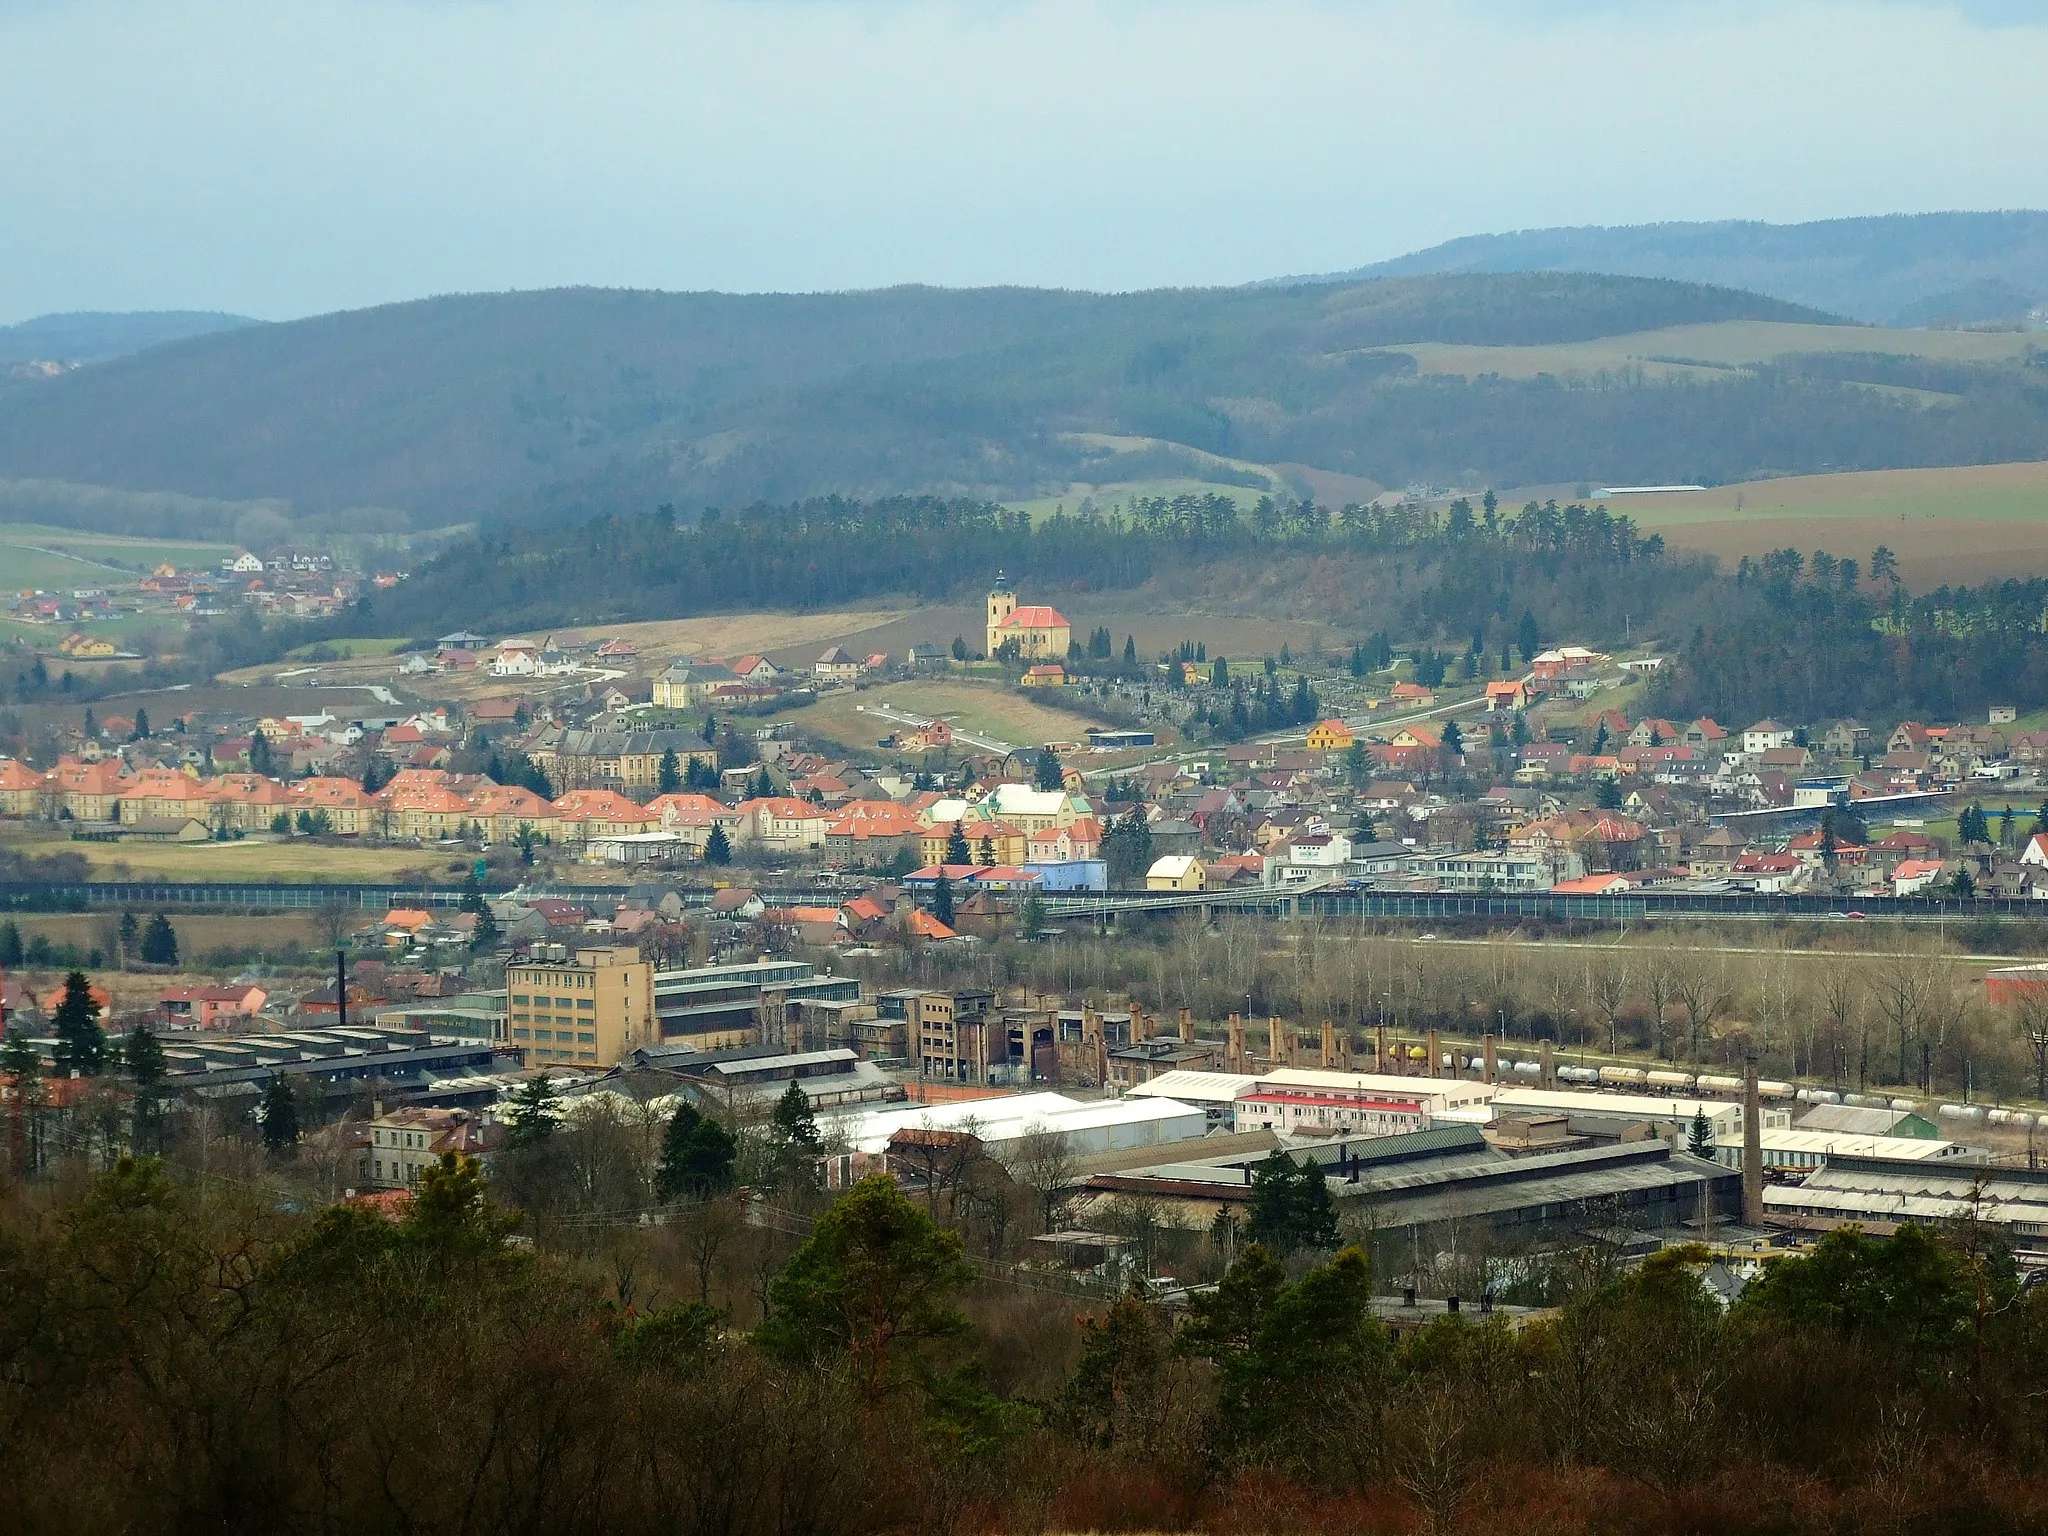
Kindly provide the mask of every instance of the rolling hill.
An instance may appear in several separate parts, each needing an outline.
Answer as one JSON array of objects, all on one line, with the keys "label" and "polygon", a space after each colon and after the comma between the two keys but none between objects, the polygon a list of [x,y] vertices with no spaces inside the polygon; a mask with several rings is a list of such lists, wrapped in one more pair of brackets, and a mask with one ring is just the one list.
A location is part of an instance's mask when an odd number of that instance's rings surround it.
[{"label": "rolling hill", "polygon": [[1382,278],[1348,283],[1108,295],[1023,289],[747,296],[580,289],[442,298],[190,337],[52,377],[0,383],[0,510],[41,522],[124,529],[174,497],[181,532],[196,538],[295,521],[368,532],[493,520],[573,520],[601,513],[918,493],[1056,503],[1109,484],[1208,484],[1342,501],[1418,481],[1462,486],[1739,480],[1756,476],[2048,458],[2048,369],[2022,338],[1884,332],[1754,293],[1656,278],[1514,272]]},{"label": "rolling hill", "polygon": [[1444,461],[1457,471],[1503,457],[1482,443],[1460,443],[1449,461],[1426,448],[1381,450],[1366,417],[1412,363],[1375,350],[1393,343],[1559,344],[1663,326],[1753,319],[1824,322],[1827,317],[1752,295],[1659,281],[1539,275],[1400,279],[1345,286],[1094,294],[1017,289],[746,296],[579,290],[443,298],[185,339],[50,380],[13,381],[0,395],[0,480],[66,482],[240,502],[279,497],[302,515],[388,507],[431,526],[487,515],[541,516],[671,500],[690,505],[927,488],[1013,495],[1085,478],[1089,463],[1116,454],[1068,435],[1096,431],[1158,439],[1215,454],[1351,468],[1339,443],[1365,442],[1363,472],[1394,481]]},{"label": "rolling hill", "polygon": [[1457,273],[1506,273],[1544,270],[1637,275],[1740,288],[1874,322],[1908,326],[2005,320],[2048,302],[2048,211],[2018,210],[1851,218],[1786,225],[1733,221],[1549,228],[1464,237],[1380,263],[1317,278],[1275,280],[1350,283],[1375,277]]}]

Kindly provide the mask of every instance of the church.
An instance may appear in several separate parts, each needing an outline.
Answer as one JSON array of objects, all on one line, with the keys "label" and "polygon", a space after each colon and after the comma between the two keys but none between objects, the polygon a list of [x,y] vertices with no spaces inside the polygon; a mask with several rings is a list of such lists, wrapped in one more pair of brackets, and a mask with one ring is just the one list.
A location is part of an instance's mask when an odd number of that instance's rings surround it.
[{"label": "church", "polygon": [[995,589],[988,594],[985,655],[995,659],[1006,645],[1014,645],[1014,654],[1020,660],[1038,662],[1066,660],[1072,635],[1067,619],[1051,606],[1020,605],[999,571]]}]

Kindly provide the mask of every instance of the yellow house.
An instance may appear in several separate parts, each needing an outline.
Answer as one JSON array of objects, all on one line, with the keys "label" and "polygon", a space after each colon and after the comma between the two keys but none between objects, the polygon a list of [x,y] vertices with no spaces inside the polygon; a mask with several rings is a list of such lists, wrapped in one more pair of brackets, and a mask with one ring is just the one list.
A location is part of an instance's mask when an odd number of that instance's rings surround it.
[{"label": "yellow house", "polygon": [[1306,745],[1308,750],[1326,752],[1347,750],[1355,743],[1355,735],[1340,719],[1331,718],[1311,728],[1307,736]]},{"label": "yellow house", "polygon": [[1173,855],[1157,859],[1146,874],[1146,890],[1154,892],[1177,892],[1198,893],[1205,889],[1206,870],[1198,858],[1184,855]]},{"label": "yellow house", "polygon": [[1030,666],[1021,681],[1022,687],[1062,687],[1067,683],[1067,677],[1062,665],[1055,662]]}]

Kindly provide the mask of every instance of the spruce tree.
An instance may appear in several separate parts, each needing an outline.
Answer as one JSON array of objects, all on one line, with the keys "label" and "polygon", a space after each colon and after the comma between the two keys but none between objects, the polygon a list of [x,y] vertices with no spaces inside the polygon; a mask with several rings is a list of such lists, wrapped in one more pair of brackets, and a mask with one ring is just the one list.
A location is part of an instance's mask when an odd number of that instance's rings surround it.
[{"label": "spruce tree", "polygon": [[658,768],[658,792],[662,794],[678,793],[684,787],[676,751],[671,747],[664,752]]},{"label": "spruce tree", "polygon": [[704,860],[708,865],[719,866],[730,865],[732,854],[730,842],[723,828],[714,826],[707,839],[704,851]]},{"label": "spruce tree", "polygon": [[1688,1130],[1687,1151],[1692,1156],[1705,1160],[1712,1160],[1714,1153],[1713,1135],[1710,1124],[1702,1107],[1697,1109]]},{"label": "spruce tree", "polygon": [[963,866],[973,863],[973,855],[960,822],[956,820],[952,825],[948,838],[943,863],[950,865]]},{"label": "spruce tree", "polygon": [[1034,772],[1035,787],[1042,791],[1056,791],[1062,789],[1064,784],[1063,772],[1058,758],[1050,746],[1042,746],[1038,755]]},{"label": "spruce tree", "polygon": [[23,964],[24,948],[19,929],[15,922],[8,920],[0,924],[0,968],[18,968]]},{"label": "spruce tree", "polygon": [[946,876],[940,875],[933,889],[931,908],[933,917],[950,928],[954,922],[955,914],[951,882]]},{"label": "spruce tree", "polygon": [[166,915],[157,912],[152,918],[143,934],[140,949],[142,960],[147,964],[168,966],[178,964],[179,948],[175,930]]},{"label": "spruce tree", "polygon": [[88,980],[83,972],[73,971],[67,975],[62,998],[53,1017],[56,1044],[54,1054],[60,1073],[89,1077],[98,1075],[104,1066],[107,1053],[107,1039],[99,1022],[100,1004],[92,997]]},{"label": "spruce tree", "polygon": [[686,1198],[703,1200],[724,1192],[732,1183],[737,1150],[737,1139],[723,1124],[702,1114],[685,1101],[679,1104],[666,1130],[655,1179],[657,1196],[667,1203]]},{"label": "spruce tree", "polygon": [[289,1083],[282,1073],[274,1073],[268,1081],[260,1102],[261,1134],[264,1147],[273,1157],[282,1158],[288,1156],[296,1147],[301,1137],[296,1099]]},{"label": "spruce tree", "polygon": [[556,1130],[559,1116],[559,1102],[547,1074],[541,1073],[523,1083],[513,1096],[508,1118],[507,1147],[515,1150],[547,1143]]},{"label": "spruce tree", "polygon": [[771,1127],[779,1185],[785,1188],[808,1189],[816,1187],[816,1162],[823,1154],[823,1142],[818,1132],[808,1097],[793,1079],[774,1107]]},{"label": "spruce tree", "polygon": [[166,1095],[165,1084],[168,1077],[168,1061],[161,1044],[154,1033],[145,1026],[136,1028],[129,1036],[123,1053],[126,1072],[134,1088],[131,1140],[137,1152],[153,1152],[158,1150],[163,1102]]}]

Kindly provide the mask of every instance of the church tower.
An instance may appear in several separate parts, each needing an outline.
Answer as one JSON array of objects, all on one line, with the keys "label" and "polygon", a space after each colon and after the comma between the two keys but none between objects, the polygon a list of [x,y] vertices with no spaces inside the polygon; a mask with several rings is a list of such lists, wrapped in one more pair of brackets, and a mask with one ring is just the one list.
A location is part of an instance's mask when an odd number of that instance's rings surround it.
[{"label": "church tower", "polygon": [[992,659],[995,655],[1003,638],[999,632],[1000,626],[1013,614],[1017,606],[1017,595],[1009,589],[1000,569],[995,586],[987,598],[987,632],[984,654]]}]

